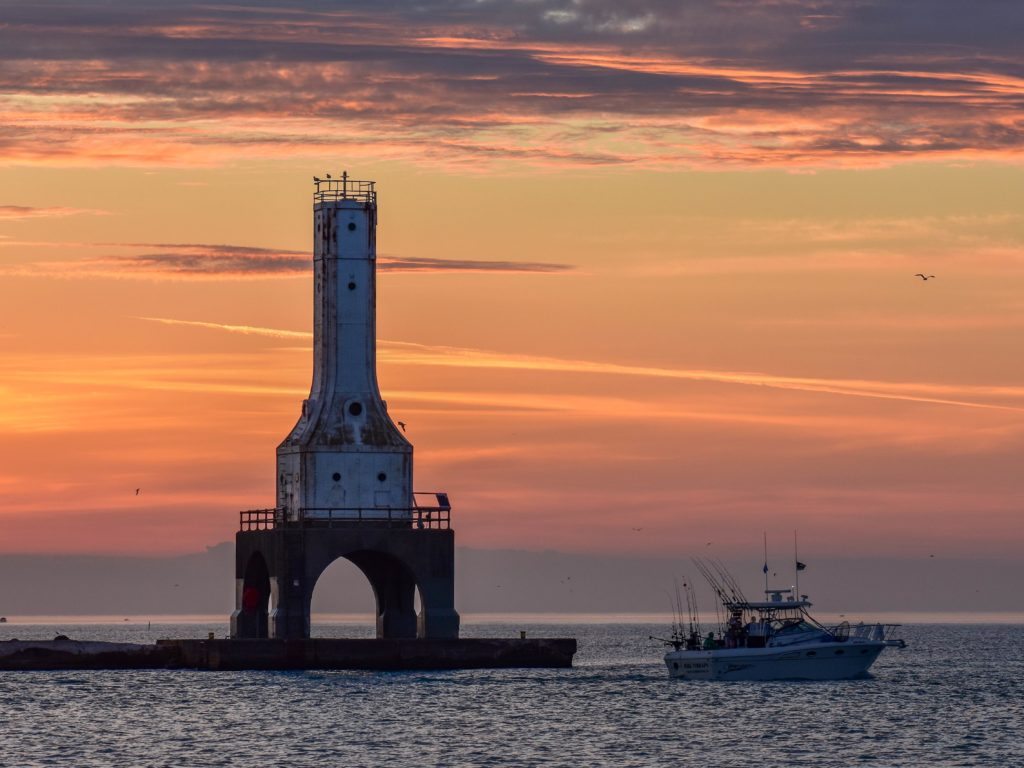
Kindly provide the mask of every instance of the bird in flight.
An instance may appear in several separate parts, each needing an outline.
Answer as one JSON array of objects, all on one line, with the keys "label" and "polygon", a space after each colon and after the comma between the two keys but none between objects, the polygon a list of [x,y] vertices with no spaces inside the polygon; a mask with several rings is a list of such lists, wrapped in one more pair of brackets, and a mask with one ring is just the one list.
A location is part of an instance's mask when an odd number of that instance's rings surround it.
[{"label": "bird in flight", "polygon": [[924,281],[926,281],[932,278],[935,278],[935,275],[926,275],[922,273],[916,273],[915,276],[919,277]]},{"label": "bird in flight", "polygon": [[397,421],[398,424],[404,433],[406,430],[406,426],[405,422],[401,421]]},{"label": "bird in flight", "polygon": [[643,528],[641,527],[634,527],[631,529],[635,532],[638,532],[643,530]]},{"label": "bird in flight", "polygon": [[141,489],[140,488],[136,488],[135,490],[135,494],[136,496],[139,495]]}]

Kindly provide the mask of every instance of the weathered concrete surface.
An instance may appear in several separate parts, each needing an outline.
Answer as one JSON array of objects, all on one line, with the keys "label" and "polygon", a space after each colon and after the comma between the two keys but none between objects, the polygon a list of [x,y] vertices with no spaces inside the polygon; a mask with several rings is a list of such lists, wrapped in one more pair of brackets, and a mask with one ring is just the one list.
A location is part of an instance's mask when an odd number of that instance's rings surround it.
[{"label": "weathered concrete surface", "polygon": [[506,668],[571,668],[577,640],[560,638],[514,639],[343,639],[161,640],[154,645],[76,641],[72,640],[0,642],[0,670],[141,669],[265,670],[305,669],[334,670],[431,670]]}]

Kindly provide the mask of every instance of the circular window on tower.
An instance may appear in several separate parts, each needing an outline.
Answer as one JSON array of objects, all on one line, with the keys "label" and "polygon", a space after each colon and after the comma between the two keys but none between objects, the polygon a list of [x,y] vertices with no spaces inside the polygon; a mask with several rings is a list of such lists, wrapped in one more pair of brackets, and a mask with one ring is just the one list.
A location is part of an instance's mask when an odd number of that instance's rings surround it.
[{"label": "circular window on tower", "polygon": [[356,287],[356,283],[354,282],[349,282],[347,286],[349,291],[354,291]]},{"label": "circular window on tower", "polygon": [[360,402],[352,402],[348,408],[348,412],[353,416],[358,416],[362,414],[363,408]]},{"label": "circular window on tower", "polygon": [[379,472],[377,476],[378,481],[383,482],[387,481],[387,474],[383,472]]},{"label": "circular window on tower", "polygon": [[355,231],[356,229],[356,225],[354,222],[350,222],[347,226],[348,230],[351,231]]},{"label": "circular window on tower", "polygon": [[341,477],[340,473],[336,472],[332,474],[332,480],[335,482],[339,482],[341,478]]}]

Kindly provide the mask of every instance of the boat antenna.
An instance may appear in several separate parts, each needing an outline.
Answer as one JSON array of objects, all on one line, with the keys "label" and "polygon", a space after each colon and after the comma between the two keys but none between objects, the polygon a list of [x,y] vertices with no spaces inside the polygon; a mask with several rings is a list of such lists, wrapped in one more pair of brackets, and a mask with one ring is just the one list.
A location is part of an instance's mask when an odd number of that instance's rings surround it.
[{"label": "boat antenna", "polygon": [[767,551],[767,540],[766,531],[763,532],[764,548],[764,561],[763,570],[765,582],[765,592],[767,595],[769,589],[768,582],[768,572],[769,574]]},{"label": "boat antenna", "polygon": [[797,538],[797,532],[795,529],[793,533],[794,539],[794,567],[796,600],[802,600],[799,585],[799,579],[800,563],[798,555]]}]

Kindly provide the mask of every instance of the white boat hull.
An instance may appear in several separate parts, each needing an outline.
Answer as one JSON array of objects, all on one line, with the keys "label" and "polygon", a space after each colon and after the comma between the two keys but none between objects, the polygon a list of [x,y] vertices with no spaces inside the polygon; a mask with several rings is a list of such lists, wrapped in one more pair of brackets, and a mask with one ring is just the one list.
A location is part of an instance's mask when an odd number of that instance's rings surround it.
[{"label": "white boat hull", "polygon": [[884,641],[852,641],[841,643],[813,643],[778,647],[725,649],[705,651],[671,651],[664,657],[670,675],[675,678],[696,680],[839,680],[866,677],[869,669],[886,645]]}]

